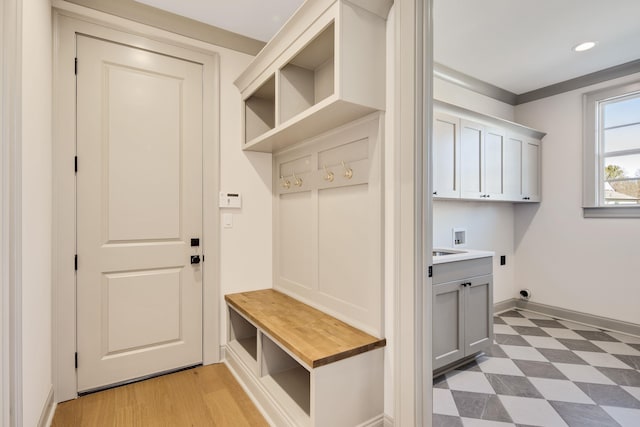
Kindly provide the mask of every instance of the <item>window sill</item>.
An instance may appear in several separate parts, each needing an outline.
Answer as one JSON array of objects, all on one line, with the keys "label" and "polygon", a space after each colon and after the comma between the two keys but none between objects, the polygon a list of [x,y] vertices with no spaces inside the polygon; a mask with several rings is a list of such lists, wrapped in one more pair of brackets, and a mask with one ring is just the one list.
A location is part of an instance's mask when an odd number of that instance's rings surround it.
[{"label": "window sill", "polygon": [[640,218],[640,205],[635,206],[621,206],[599,207],[583,207],[583,217],[586,218]]}]

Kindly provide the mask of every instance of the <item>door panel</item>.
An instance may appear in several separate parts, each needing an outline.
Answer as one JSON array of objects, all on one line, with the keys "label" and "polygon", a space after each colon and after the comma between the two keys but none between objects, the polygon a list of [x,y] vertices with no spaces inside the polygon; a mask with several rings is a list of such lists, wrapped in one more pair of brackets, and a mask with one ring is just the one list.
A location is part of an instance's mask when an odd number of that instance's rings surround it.
[{"label": "door panel", "polygon": [[437,369],[463,357],[464,355],[464,320],[465,316],[463,302],[463,288],[460,281],[456,281],[433,286],[433,370]]},{"label": "door panel", "polygon": [[506,140],[505,144],[504,165],[504,173],[505,195],[507,200],[520,201],[522,198],[522,152],[523,142],[522,137],[511,135],[509,135]]},{"label": "door panel", "polygon": [[114,64],[105,64],[103,69],[106,87],[105,102],[109,119],[105,130],[109,138],[103,162],[103,169],[106,173],[103,205],[109,207],[108,242],[157,239],[178,239],[180,235],[180,182],[182,142],[180,137],[181,115],[181,93],[182,79]]},{"label": "door panel", "polygon": [[78,391],[85,391],[128,380],[199,363],[202,359],[202,266],[190,264],[190,256],[200,253],[189,245],[191,237],[202,237],[202,65],[131,47],[83,36],[77,36],[78,69],[77,82],[77,241],[78,261],[77,284]]},{"label": "door panel", "polygon": [[[180,269],[166,269],[151,271],[142,271],[108,274],[104,275],[103,287],[105,306],[103,321],[106,327],[106,345],[105,354],[109,355],[127,350],[142,348],[161,343],[178,342],[181,336],[180,325],[181,312],[180,301],[181,286],[180,275]],[[153,303],[148,303],[149,295],[154,295]]]},{"label": "door panel", "polygon": [[523,195],[529,198],[530,201],[540,201],[540,176],[539,172],[540,162],[540,145],[539,141],[533,140],[527,140],[523,146],[522,161],[522,186]]},{"label": "door panel", "polygon": [[469,355],[482,350],[489,346],[493,340],[493,316],[492,309],[493,305],[492,286],[492,276],[481,276],[470,281],[471,285],[466,287],[465,294],[465,354]]},{"label": "door panel", "polygon": [[503,199],[504,191],[504,181],[503,170],[504,159],[503,159],[505,139],[505,135],[503,131],[497,130],[487,129],[484,139],[484,160],[483,164],[484,178],[484,191],[485,195],[493,199],[499,200]]},{"label": "door panel", "polygon": [[484,139],[484,127],[478,124],[465,120],[461,120],[461,134],[460,141],[461,147],[460,151],[461,155],[460,162],[460,174],[461,198],[478,198],[482,195],[483,185],[482,171]]},{"label": "door panel", "polygon": [[433,189],[435,197],[449,197],[456,198],[460,197],[459,172],[459,128],[460,120],[455,117],[439,113],[434,115],[433,146]]}]

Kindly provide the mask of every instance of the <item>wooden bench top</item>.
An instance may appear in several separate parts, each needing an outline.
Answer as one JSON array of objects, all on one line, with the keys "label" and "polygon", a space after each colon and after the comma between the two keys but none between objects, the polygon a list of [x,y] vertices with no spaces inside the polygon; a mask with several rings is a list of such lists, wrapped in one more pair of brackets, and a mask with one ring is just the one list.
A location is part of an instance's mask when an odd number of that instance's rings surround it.
[{"label": "wooden bench top", "polygon": [[386,339],[380,339],[368,334],[310,306],[273,289],[260,290],[226,295],[225,300],[233,308],[271,336],[312,368],[321,366],[381,347],[386,346]]}]

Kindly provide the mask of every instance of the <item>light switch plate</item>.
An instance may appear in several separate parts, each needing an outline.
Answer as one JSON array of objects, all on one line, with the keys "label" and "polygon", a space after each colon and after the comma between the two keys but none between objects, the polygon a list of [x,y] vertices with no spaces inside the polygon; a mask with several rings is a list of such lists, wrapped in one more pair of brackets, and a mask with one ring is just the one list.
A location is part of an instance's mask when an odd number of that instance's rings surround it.
[{"label": "light switch plate", "polygon": [[223,217],[223,224],[224,228],[232,228],[233,226],[233,214],[229,213],[224,213],[222,217]]}]

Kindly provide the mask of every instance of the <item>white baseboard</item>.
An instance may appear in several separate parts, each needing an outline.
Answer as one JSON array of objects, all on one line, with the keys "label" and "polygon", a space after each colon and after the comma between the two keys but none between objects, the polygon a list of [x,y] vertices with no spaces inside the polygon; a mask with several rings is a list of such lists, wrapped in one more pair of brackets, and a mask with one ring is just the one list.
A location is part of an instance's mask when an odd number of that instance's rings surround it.
[{"label": "white baseboard", "polygon": [[38,427],[47,427],[51,426],[57,405],[57,404],[54,400],[54,396],[53,387],[51,387],[40,417],[38,423]]},{"label": "white baseboard", "polygon": [[383,421],[384,423],[384,427],[393,427],[394,425],[394,419],[391,417],[385,414],[384,417]]},{"label": "white baseboard", "polygon": [[610,330],[637,336],[640,336],[640,325],[636,324],[604,317],[553,306],[514,298],[500,302],[494,304],[494,313],[498,313],[517,308],[557,318],[583,324],[601,329]]},{"label": "white baseboard", "polygon": [[384,415],[382,414],[378,416],[369,420],[364,423],[358,425],[357,427],[384,427],[385,423]]}]

